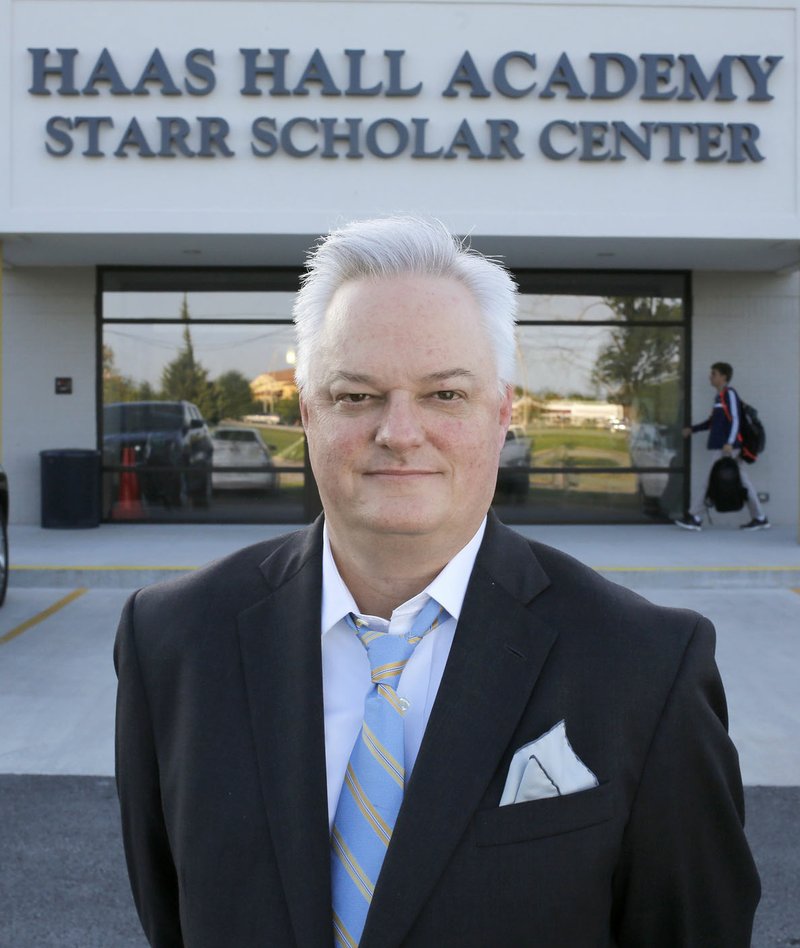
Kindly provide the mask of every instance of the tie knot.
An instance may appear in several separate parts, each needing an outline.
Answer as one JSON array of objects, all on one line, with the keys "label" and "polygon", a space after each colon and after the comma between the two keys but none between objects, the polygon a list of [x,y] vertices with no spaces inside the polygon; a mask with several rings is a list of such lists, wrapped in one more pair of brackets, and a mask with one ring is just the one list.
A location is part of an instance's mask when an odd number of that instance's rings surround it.
[{"label": "tie knot", "polygon": [[448,614],[435,600],[430,599],[420,612],[408,633],[404,635],[393,634],[377,631],[371,628],[366,620],[351,614],[346,618],[367,652],[371,668],[371,676],[373,683],[386,685],[396,688],[403,670],[417,645],[427,633],[436,628]]},{"label": "tie knot", "polygon": [[370,663],[372,681],[376,684],[386,684],[395,689],[405,666],[415,647],[405,636],[379,632],[371,629],[367,624],[357,629],[359,639],[366,649]]}]

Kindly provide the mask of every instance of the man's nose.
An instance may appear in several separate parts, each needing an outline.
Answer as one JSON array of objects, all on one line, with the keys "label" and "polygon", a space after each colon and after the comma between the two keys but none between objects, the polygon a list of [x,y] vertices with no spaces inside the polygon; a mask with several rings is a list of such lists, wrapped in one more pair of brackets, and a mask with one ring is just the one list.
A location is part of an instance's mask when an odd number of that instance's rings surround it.
[{"label": "man's nose", "polygon": [[376,442],[380,445],[396,451],[406,450],[420,444],[424,437],[418,406],[413,398],[408,393],[390,393],[386,399],[376,435]]}]

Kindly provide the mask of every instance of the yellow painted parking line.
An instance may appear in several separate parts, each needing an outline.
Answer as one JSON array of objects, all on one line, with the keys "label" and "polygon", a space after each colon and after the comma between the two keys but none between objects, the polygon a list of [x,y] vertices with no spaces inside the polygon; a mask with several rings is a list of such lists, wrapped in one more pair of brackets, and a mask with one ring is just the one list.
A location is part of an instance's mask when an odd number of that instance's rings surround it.
[{"label": "yellow painted parking line", "polygon": [[60,610],[81,596],[88,592],[88,588],[78,588],[49,607],[21,624],[0,637],[0,644],[4,644],[15,638]]}]

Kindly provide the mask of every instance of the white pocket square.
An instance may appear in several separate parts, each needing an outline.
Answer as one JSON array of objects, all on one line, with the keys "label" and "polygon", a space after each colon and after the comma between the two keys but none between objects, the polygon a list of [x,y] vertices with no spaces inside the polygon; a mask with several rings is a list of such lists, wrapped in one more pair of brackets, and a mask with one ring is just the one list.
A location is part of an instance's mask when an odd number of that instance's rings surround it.
[{"label": "white pocket square", "polygon": [[518,749],[512,759],[504,789],[500,802],[500,806],[573,793],[598,786],[599,780],[576,755],[567,739],[565,721],[562,720],[542,736]]}]

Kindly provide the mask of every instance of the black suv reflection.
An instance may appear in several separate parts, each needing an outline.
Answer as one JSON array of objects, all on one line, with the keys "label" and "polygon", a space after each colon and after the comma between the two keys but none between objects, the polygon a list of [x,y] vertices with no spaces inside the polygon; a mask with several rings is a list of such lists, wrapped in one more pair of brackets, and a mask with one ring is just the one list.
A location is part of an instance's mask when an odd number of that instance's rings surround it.
[{"label": "black suv reflection", "polygon": [[138,401],[106,404],[103,410],[103,459],[106,466],[136,465],[143,498],[149,502],[161,502],[168,506],[181,507],[190,500],[196,505],[208,505],[211,495],[211,474],[213,447],[207,426],[197,406],[187,401]]}]

